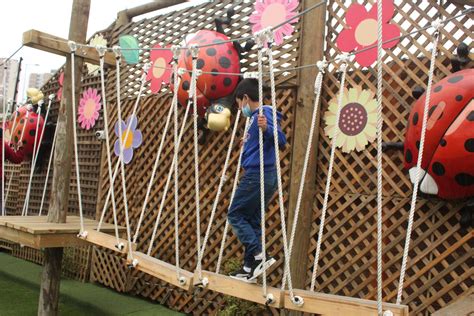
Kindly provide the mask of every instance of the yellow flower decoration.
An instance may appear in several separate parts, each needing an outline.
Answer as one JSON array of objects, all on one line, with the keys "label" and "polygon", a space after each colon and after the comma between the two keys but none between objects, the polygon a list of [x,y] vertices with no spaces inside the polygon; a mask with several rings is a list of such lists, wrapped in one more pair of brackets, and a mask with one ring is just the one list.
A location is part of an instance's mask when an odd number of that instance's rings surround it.
[{"label": "yellow flower decoration", "polygon": [[[94,46],[107,46],[107,41],[102,34],[97,34],[90,40],[89,45]],[[88,63],[86,63],[86,64],[88,70],[88,75],[98,72],[99,68],[100,68],[99,65]]]},{"label": "yellow flower decoration", "polygon": [[[336,145],[340,148],[342,147],[342,151],[347,153],[354,150],[359,151],[363,150],[366,146],[376,138],[377,108],[377,103],[374,97],[374,93],[369,90],[364,90],[360,87],[357,87],[349,89],[345,89],[342,100],[342,105],[338,127],[340,131],[338,136]],[[325,133],[329,138],[333,137],[335,126],[336,128],[336,116],[338,107],[337,96],[330,101],[328,110],[325,114],[324,119],[326,123]]]}]

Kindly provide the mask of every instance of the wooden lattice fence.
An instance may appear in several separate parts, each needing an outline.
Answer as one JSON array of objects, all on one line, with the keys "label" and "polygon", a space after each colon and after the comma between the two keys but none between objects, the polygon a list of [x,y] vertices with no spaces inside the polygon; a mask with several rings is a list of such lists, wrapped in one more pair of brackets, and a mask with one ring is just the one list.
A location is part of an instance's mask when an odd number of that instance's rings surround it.
[{"label": "wooden lattice fence", "polygon": [[[328,293],[371,299],[376,297],[376,147],[372,143],[364,151],[347,154],[337,150],[316,290]],[[413,314],[427,315],[445,306],[472,288],[472,230],[464,233],[459,226],[459,210],[463,204],[419,197],[415,218],[405,286],[404,299]],[[103,249],[74,250],[72,257],[80,262],[74,275],[85,280],[90,268],[90,279],[121,292],[129,292],[151,299],[180,311],[197,314],[210,314],[222,308],[224,303],[222,295],[208,291],[187,293],[149,276],[127,269],[125,258]],[[429,63],[431,31],[423,31],[402,41],[384,56],[384,141],[403,141],[408,116],[413,102],[411,91],[414,85],[426,86]],[[201,29],[213,29],[214,16],[223,17],[227,8],[233,5],[236,11],[232,24],[225,32],[233,38],[248,35],[251,29],[248,18],[252,11],[253,1],[223,1],[204,4],[121,26],[112,25],[107,34],[110,45],[117,44],[119,35],[128,34],[135,36],[143,47],[157,44],[178,44],[186,35]],[[411,185],[403,166],[402,152],[391,151],[384,154],[384,300],[395,302],[411,194]],[[132,163],[126,167],[128,196],[132,233],[135,230],[171,100],[171,92],[166,88],[152,95],[147,84],[138,112],[138,127],[143,135],[143,144],[135,151]],[[196,264],[196,220],[195,215],[192,122],[188,119],[180,150],[179,164],[180,172],[180,263],[183,268],[193,272]],[[94,132],[104,127],[101,120],[93,131],[81,131],[79,142],[84,208],[88,216],[100,217],[109,186],[105,148],[95,137]],[[230,137],[229,133],[211,133],[205,146],[200,146],[201,194],[201,232],[205,233]],[[294,117],[297,110],[297,72],[278,73],[277,82],[278,109],[284,114],[283,127],[289,143],[281,154],[285,201],[288,205],[294,129]],[[400,26],[404,34],[429,24],[437,17],[448,18],[460,13],[464,7],[444,1],[426,0],[420,1],[396,0],[396,13],[393,19]],[[147,250],[173,153],[173,138],[168,134],[138,241],[138,251]],[[309,284],[330,153],[330,142],[324,131],[325,124],[321,118],[317,169],[309,171],[317,174],[307,278]],[[471,31],[468,27],[472,15],[448,23],[441,32],[440,56],[437,60],[436,81],[450,73],[449,60],[460,41],[470,41]],[[278,259],[269,272],[269,285],[280,286],[283,272],[283,247],[280,228],[281,223],[277,200],[273,199],[267,214],[267,250]],[[152,254],[157,258],[174,264],[174,198],[168,194]],[[203,269],[215,271],[232,183],[226,182],[203,260]],[[325,57],[330,60],[339,54],[334,41],[345,25],[344,16],[353,1],[329,0],[327,10]],[[120,73],[123,117],[129,116],[138,93],[143,64],[149,61],[149,53],[143,50],[138,66],[123,66]],[[299,39],[301,35],[301,23],[297,22],[295,34],[275,49],[276,68],[287,69],[299,65]],[[358,85],[375,92],[376,74],[374,68],[364,69],[351,62],[347,80],[348,87]],[[15,176],[11,191],[18,197],[7,202],[10,210],[21,210],[30,165],[24,164],[21,168],[15,167]],[[329,101],[338,93],[339,81],[337,61],[324,77],[321,114],[327,110]],[[117,106],[115,84],[116,69],[110,68],[107,73],[107,97],[111,122],[117,121]],[[230,231],[224,254],[224,261],[242,256],[242,246]],[[39,204],[45,170],[36,176],[30,204],[33,215]],[[124,212],[120,176],[114,185],[119,214],[119,222],[124,225]],[[252,51],[242,59],[243,71],[256,70],[256,52]],[[41,263],[38,252],[17,248],[15,255]],[[84,76],[81,86],[100,89],[99,76]],[[74,174],[71,180],[71,212],[77,212],[77,195]],[[230,180],[235,172],[239,147],[235,145],[228,174]],[[58,90],[57,75],[43,88],[45,95]],[[105,220],[112,223],[112,213],[109,205]],[[374,4],[374,0],[359,1],[368,7]],[[57,103],[51,119],[56,120]],[[109,126],[110,135],[114,135],[113,126]],[[185,110],[180,107],[180,121]],[[240,138],[243,125],[239,124]]]}]

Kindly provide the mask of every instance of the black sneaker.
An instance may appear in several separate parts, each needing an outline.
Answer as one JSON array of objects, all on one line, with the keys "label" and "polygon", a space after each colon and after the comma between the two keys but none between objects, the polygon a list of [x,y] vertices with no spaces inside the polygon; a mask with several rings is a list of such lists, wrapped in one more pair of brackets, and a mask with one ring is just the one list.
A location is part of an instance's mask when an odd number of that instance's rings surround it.
[{"label": "black sneaker", "polygon": [[249,281],[250,272],[245,271],[243,268],[241,268],[237,270],[230,273],[229,272],[229,277],[233,278],[234,279],[249,283],[256,283],[256,279],[250,280]]},{"label": "black sneaker", "polygon": [[266,255],[266,260],[267,261],[263,262],[263,259],[258,260],[256,259],[253,263],[251,267],[251,271],[249,274],[248,280],[251,281],[256,281],[257,277],[259,276],[272,265],[277,261],[271,256]]}]

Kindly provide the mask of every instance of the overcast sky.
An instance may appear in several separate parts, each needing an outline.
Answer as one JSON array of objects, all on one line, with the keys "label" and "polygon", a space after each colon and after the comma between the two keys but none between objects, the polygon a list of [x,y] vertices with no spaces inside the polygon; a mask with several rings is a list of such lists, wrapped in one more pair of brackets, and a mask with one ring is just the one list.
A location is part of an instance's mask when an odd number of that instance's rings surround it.
[{"label": "overcast sky", "polygon": [[[72,4],[72,0],[8,0],[2,2],[2,8],[0,11],[0,26],[2,42],[0,46],[0,57],[7,57],[11,54],[21,45],[23,32],[30,29],[35,29],[61,37],[67,38]],[[89,37],[95,32],[106,28],[115,20],[117,12],[127,8],[134,7],[146,3],[151,2],[151,0],[92,0],[90,14],[87,37]],[[64,63],[65,59],[54,55],[25,47],[13,58],[18,59],[21,55],[24,59],[24,66],[28,65],[27,69],[28,73],[33,72],[48,72],[52,69],[57,69]]]}]

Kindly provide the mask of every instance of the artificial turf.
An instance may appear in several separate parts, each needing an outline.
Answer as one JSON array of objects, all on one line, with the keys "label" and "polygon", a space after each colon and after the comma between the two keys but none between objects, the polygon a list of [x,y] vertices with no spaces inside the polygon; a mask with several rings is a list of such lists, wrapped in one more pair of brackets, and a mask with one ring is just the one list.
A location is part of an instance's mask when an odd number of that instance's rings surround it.
[{"label": "artificial turf", "polygon": [[[152,302],[118,293],[110,289],[88,283],[82,283],[74,280],[62,279],[60,289],[60,315],[74,316],[79,315],[161,315],[166,316],[183,315]],[[0,253],[0,316],[15,315],[37,315],[40,279],[42,267],[32,263],[24,261],[4,253]]]}]

